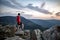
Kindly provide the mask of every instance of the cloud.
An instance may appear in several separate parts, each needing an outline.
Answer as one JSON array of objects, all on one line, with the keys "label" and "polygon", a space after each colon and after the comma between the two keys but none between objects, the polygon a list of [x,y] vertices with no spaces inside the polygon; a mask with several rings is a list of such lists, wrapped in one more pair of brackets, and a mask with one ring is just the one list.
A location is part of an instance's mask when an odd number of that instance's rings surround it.
[{"label": "cloud", "polygon": [[60,16],[60,12],[58,12],[57,11],[56,16]]},{"label": "cloud", "polygon": [[15,0],[11,0],[11,2],[12,2],[17,6],[23,8],[23,6]]},{"label": "cloud", "polygon": [[38,8],[38,6],[34,7],[35,6],[31,6],[34,4],[28,4],[26,7],[33,10],[46,14],[53,14],[47,10],[46,10],[42,8]]},{"label": "cloud", "polygon": [[[4,5],[9,7],[19,9],[21,7],[23,6],[21,5],[14,0],[15,1],[9,0],[0,0],[0,5]],[[13,5],[14,4],[16,5]],[[17,6],[18,5],[20,6]]]},{"label": "cloud", "polygon": [[41,6],[42,9],[45,5],[45,2],[43,2]]}]

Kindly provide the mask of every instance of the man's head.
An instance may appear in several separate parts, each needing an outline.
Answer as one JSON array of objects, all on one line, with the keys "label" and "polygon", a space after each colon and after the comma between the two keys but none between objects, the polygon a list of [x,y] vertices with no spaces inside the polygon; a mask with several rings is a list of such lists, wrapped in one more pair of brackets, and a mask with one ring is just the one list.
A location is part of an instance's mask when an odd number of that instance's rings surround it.
[{"label": "man's head", "polygon": [[17,14],[20,15],[20,13]]}]

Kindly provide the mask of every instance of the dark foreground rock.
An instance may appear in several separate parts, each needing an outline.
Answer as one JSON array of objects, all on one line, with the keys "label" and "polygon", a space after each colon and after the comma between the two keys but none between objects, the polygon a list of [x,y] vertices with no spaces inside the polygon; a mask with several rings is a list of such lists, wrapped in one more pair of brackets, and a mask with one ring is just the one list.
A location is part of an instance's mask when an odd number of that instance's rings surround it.
[{"label": "dark foreground rock", "polygon": [[6,26],[0,26],[0,39],[5,39],[6,37],[10,37],[15,36],[15,30],[16,32],[15,28],[16,29],[14,26],[10,26],[8,25]]}]

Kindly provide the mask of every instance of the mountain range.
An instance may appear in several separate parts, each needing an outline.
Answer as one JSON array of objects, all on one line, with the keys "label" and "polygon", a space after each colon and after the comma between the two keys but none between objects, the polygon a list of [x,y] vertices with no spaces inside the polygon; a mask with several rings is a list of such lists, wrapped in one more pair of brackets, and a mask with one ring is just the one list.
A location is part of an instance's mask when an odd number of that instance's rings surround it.
[{"label": "mountain range", "polygon": [[[24,18],[24,17],[21,16],[22,23],[24,23],[24,28],[26,29],[35,30],[33,29],[38,29],[42,30],[42,31],[46,29],[47,28],[43,28],[42,26],[35,23],[29,20]],[[10,16],[2,16],[4,17],[0,17],[0,25],[4,25],[2,26],[7,25],[17,25],[16,21],[16,17]]]},{"label": "mountain range", "polygon": [[[60,20],[48,20],[36,19],[27,19],[21,16],[22,23],[24,23],[24,28],[27,29],[31,29],[29,30],[33,29],[31,30],[35,29],[39,29],[42,30],[42,31],[47,29],[55,25],[60,25]],[[4,25],[17,25],[16,21],[16,17],[12,16],[3,16],[1,17],[0,18],[0,26],[1,24]]]}]

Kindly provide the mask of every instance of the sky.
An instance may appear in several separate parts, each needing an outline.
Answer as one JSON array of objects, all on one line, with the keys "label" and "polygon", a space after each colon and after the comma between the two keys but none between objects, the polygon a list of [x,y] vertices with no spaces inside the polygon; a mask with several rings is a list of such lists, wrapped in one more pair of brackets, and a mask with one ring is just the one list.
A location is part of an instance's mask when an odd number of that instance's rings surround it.
[{"label": "sky", "polygon": [[0,0],[0,16],[17,16],[17,13],[21,13],[21,17],[22,16],[28,19],[56,19],[60,20],[60,0]]}]

